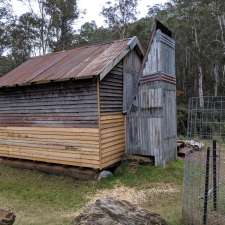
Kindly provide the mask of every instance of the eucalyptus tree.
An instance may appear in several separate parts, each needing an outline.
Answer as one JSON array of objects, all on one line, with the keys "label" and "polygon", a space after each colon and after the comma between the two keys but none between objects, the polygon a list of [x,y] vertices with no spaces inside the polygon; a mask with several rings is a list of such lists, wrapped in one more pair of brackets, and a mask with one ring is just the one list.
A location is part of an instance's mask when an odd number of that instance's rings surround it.
[{"label": "eucalyptus tree", "polygon": [[119,35],[120,38],[124,38],[128,35],[127,34],[128,25],[133,22],[136,21],[137,17],[137,7],[138,1],[136,0],[116,0],[115,3],[108,1],[104,7],[103,8],[101,14],[105,17],[105,21],[112,30],[115,29],[118,31]]},{"label": "eucalyptus tree", "polygon": [[12,7],[10,3],[10,1],[6,0],[0,0],[0,56],[6,51],[9,46],[9,31],[10,25],[14,19],[13,15],[12,14]]},{"label": "eucalyptus tree", "polygon": [[39,44],[38,40],[39,41],[37,37],[39,36],[38,29],[36,29],[37,25],[38,25],[36,20],[31,13],[26,13],[24,14],[23,14],[16,20],[11,24],[10,29],[10,51],[9,51],[16,64],[17,65],[23,62],[31,56],[34,55]]},{"label": "eucalyptus tree", "polygon": [[19,0],[28,5],[30,12],[36,20],[38,26],[35,28],[39,28],[39,54],[45,54],[50,51],[54,51],[67,49],[74,44],[74,33],[73,26],[74,20],[78,18],[79,14],[78,6],[76,0]]},{"label": "eucalyptus tree", "polygon": [[51,40],[50,47],[54,50],[63,50],[69,48],[73,46],[74,32],[73,28],[74,20],[78,18],[79,14],[78,6],[76,0],[46,0],[46,11],[49,16],[50,16],[51,20],[51,22],[50,27],[53,33],[54,39]]}]

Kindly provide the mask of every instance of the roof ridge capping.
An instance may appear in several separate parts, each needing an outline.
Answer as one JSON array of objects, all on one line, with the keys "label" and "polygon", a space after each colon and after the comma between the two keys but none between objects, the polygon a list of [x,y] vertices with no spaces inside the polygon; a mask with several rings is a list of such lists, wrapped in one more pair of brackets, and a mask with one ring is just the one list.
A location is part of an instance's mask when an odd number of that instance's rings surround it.
[{"label": "roof ridge capping", "polygon": [[127,54],[137,46],[138,47],[137,50],[139,54],[143,57],[144,57],[144,51],[139,40],[138,40],[137,36],[133,36],[132,38],[123,39],[120,41],[125,40],[130,40],[127,43],[127,48],[110,64],[104,68],[102,72],[100,74],[100,80],[101,80],[110,72],[112,68],[116,66]]}]

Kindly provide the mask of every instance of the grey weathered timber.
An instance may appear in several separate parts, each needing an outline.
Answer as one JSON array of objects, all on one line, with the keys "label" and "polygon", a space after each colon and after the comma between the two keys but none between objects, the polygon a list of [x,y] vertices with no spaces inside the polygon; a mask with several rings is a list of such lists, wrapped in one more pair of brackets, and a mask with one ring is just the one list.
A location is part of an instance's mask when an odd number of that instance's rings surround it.
[{"label": "grey weathered timber", "polygon": [[101,80],[100,85],[100,107],[101,113],[120,112],[122,113],[123,105],[123,65],[121,61],[120,63],[113,68],[108,75]]},{"label": "grey weathered timber", "polygon": [[161,29],[156,27],[163,27],[163,24],[156,25],[152,37],[150,41],[147,53],[142,66],[142,70],[139,80],[139,84],[136,98],[127,114],[126,135],[126,152],[129,154],[141,155],[154,157],[156,165],[163,165],[168,161],[176,159],[176,94],[175,61],[175,41],[169,35],[170,32],[164,33]]},{"label": "grey weathered timber", "polygon": [[138,89],[138,82],[140,74],[140,71],[142,63],[142,57],[139,55],[138,55],[136,51],[132,51],[124,58],[123,63],[123,80],[124,78],[123,87],[123,112],[126,113],[130,108],[133,102]]},{"label": "grey weathered timber", "polygon": [[165,34],[159,29],[160,30],[157,30],[155,35],[151,44],[150,50],[147,55],[147,59],[144,66],[143,71],[143,76],[147,76],[153,74],[162,72],[171,76],[175,76],[175,42],[172,38]]},{"label": "grey weathered timber", "polygon": [[167,162],[176,158],[176,91],[174,84],[169,84],[162,82],[157,81],[150,84],[143,84],[139,86],[139,90],[137,98],[134,104],[133,104],[127,120],[127,152],[130,154],[135,154],[149,156],[154,156],[156,165],[162,165]]},{"label": "grey weathered timber", "polygon": [[97,127],[97,93],[96,80],[87,80],[83,81],[70,81],[58,83],[58,82],[53,83],[36,85],[30,86],[1,89],[0,94],[0,122],[1,126],[24,126],[28,127],[30,126],[53,127]]}]

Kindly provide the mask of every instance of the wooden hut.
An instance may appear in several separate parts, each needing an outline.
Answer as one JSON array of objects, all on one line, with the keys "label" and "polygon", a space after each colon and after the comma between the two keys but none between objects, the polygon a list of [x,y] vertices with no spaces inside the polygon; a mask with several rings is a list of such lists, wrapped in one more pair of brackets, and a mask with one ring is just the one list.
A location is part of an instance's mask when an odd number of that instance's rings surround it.
[{"label": "wooden hut", "polygon": [[32,58],[4,76],[0,78],[0,156],[76,166],[95,168],[104,168],[120,160],[125,148],[125,128],[123,110],[123,75],[131,77],[139,72],[143,56],[143,51],[136,37],[109,43],[86,46],[67,51],[60,52]]},{"label": "wooden hut", "polygon": [[[169,34],[165,33],[166,27],[157,25],[155,27],[148,51],[145,57],[141,46],[136,37],[112,42],[80,47],[71,50],[54,53],[32,58],[4,76],[0,78],[0,157],[22,159],[60,164],[101,169],[120,161],[125,149],[127,153],[150,156],[154,156],[157,164],[174,158],[175,125],[175,97],[173,93],[175,89],[174,55],[171,56],[170,48],[174,49],[174,43]],[[162,48],[166,51],[167,56],[162,53],[162,63],[156,62],[161,59],[150,56]],[[162,154],[167,144],[171,146],[166,154]],[[165,123],[167,128],[163,129]]]}]

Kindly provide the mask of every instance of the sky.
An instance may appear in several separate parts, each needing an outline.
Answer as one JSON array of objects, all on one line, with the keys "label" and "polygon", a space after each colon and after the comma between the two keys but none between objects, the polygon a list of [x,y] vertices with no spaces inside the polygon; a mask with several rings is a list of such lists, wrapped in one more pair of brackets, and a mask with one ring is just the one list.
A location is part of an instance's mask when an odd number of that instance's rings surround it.
[{"label": "sky", "polygon": [[[108,0],[78,0],[78,6],[81,11],[86,11],[86,14],[82,16],[77,20],[76,20],[74,25],[75,29],[79,29],[83,23],[84,24],[85,22],[89,22],[95,19],[97,26],[105,26],[104,19],[100,14],[102,8]],[[138,7],[138,16],[136,17],[140,18],[146,16],[147,12],[147,6],[152,6],[156,4],[161,4],[166,2],[166,0],[139,0]],[[29,7],[17,0],[11,0],[13,10],[18,16],[24,13],[29,10]]]}]

